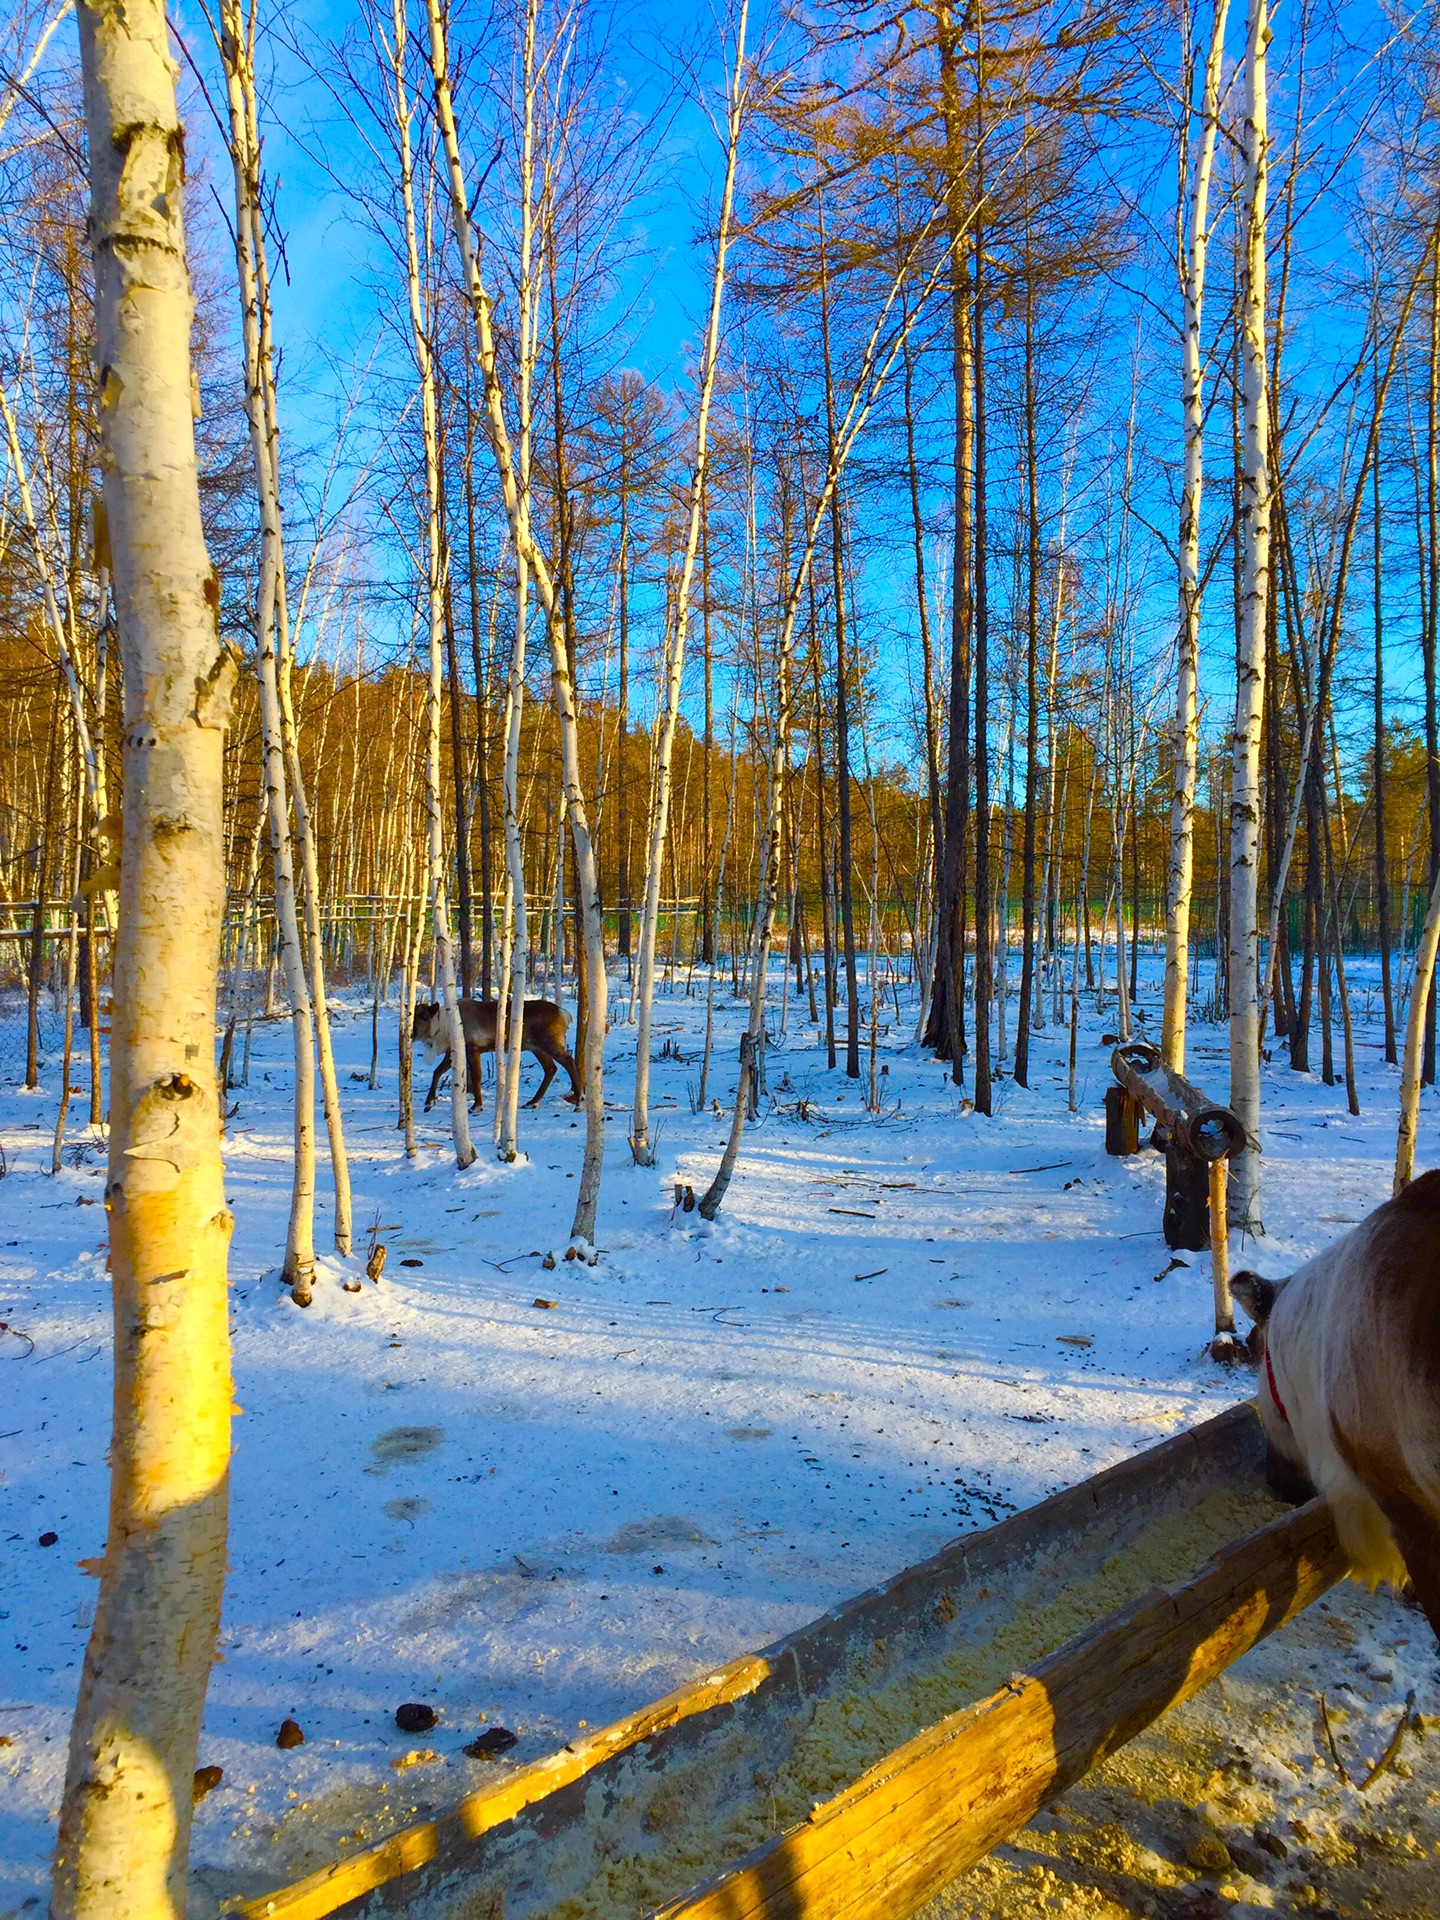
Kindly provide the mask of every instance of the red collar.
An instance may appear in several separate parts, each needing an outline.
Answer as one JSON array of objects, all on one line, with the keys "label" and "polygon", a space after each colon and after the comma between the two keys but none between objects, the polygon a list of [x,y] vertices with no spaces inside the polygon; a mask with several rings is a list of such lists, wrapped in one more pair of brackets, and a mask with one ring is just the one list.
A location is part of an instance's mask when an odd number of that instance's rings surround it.
[{"label": "red collar", "polygon": [[1270,1355],[1269,1343],[1267,1339],[1264,1357],[1266,1381],[1277,1411],[1285,1424],[1290,1425],[1289,1417],[1277,1385]]}]

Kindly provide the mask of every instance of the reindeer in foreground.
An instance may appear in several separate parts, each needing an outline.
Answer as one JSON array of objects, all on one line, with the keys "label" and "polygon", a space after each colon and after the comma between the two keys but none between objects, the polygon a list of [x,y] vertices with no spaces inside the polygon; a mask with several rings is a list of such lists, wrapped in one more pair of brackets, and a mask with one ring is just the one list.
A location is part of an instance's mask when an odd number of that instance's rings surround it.
[{"label": "reindeer in foreground", "polygon": [[1312,1488],[1326,1498],[1355,1574],[1372,1587],[1385,1578],[1398,1587],[1408,1582],[1440,1639],[1440,1170],[1427,1172],[1344,1237],[1285,1280],[1271,1281],[1251,1272],[1235,1275],[1233,1292],[1257,1324],[1251,1337],[1260,1365],[1259,1413],[1271,1450],[1272,1483],[1285,1497],[1304,1498]]},{"label": "reindeer in foreground", "polygon": [[[538,1107],[561,1065],[569,1076],[572,1091],[566,1097],[577,1106],[583,1098],[576,1063],[566,1044],[568,1016],[560,1006],[547,1000],[527,1000],[524,1007],[522,1049],[538,1059],[544,1070],[541,1085],[527,1106]],[[467,1077],[474,1111],[483,1111],[481,1060],[485,1054],[496,1051],[497,1002],[461,999],[459,1004],[466,1054]],[[416,1004],[411,1035],[431,1059],[439,1057],[424,1106],[427,1112],[435,1105],[441,1080],[451,1066],[447,1018],[443,1004],[425,1001]]]}]

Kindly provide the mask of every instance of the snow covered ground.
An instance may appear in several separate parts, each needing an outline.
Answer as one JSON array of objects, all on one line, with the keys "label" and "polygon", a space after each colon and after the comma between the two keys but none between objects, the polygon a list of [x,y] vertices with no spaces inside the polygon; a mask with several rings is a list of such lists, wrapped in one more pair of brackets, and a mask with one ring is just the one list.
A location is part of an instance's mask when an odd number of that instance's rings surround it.
[{"label": "snow covered ground", "polygon": [[[1150,1444],[1249,1391],[1203,1355],[1211,1320],[1208,1256],[1171,1257],[1161,1238],[1162,1158],[1107,1159],[1101,1111],[1113,1014],[1083,1017],[1080,1114],[1066,1111],[1065,1033],[1038,1035],[1030,1092],[1002,1081],[993,1120],[975,1116],[943,1070],[911,1045],[914,1008],[882,1034],[886,1111],[872,1119],[795,1001],[768,1063],[775,1110],[748,1133],[738,1176],[715,1226],[675,1206],[676,1189],[708,1183],[728,1120],[689,1110],[705,1016],[701,982],[657,1003],[659,1167],[635,1170],[626,1143],[633,1038],[618,991],[608,1046],[611,1133],[596,1266],[563,1259],[582,1137],[557,1083],[543,1113],[524,1115],[525,1163],[455,1171],[439,1105],[410,1164],[394,1126],[394,1011],[386,1014],[383,1086],[369,1090],[369,1005],[341,1001],[336,1026],[360,1242],[373,1221],[390,1254],[382,1283],[351,1296],[329,1269],[305,1313],[276,1284],[289,1195],[287,1025],[263,1027],[228,1138],[236,1394],[231,1573],[200,1758],[225,1776],[197,1811],[193,1858],[214,1893],[261,1892],[463,1791],[494,1764],[460,1752],[487,1725],[513,1729],[523,1761],[651,1699],[718,1660],[762,1644],[935,1548]],[[14,1018],[0,1030],[0,1322],[0,1916],[42,1909],[72,1702],[95,1591],[76,1564],[103,1548],[110,1380],[101,1147],[74,1130],[63,1173],[48,1176],[57,1065],[25,1096]],[[1361,1118],[1347,1115],[1343,1088],[1290,1073],[1279,1050],[1266,1073],[1265,1239],[1243,1259],[1279,1275],[1388,1195],[1398,1081],[1367,1024],[1359,1032]],[[1224,1030],[1197,1028],[1188,1074],[1222,1100],[1228,1085]],[[718,990],[715,1095],[727,1103],[744,1011]],[[402,1701],[433,1704],[440,1724],[418,1741],[393,1724]],[[1426,1095],[1418,1164],[1440,1162],[1439,1107]],[[1158,966],[1147,958],[1142,1007],[1158,1031]],[[280,1752],[274,1735],[286,1716],[299,1721],[306,1744]],[[417,1747],[436,1757],[395,1769]]]}]

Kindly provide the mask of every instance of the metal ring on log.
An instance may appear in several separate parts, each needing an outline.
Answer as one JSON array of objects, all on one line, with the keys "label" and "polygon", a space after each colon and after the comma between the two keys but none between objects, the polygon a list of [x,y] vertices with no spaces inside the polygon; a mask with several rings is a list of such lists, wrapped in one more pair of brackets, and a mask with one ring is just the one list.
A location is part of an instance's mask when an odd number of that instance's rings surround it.
[{"label": "metal ring on log", "polygon": [[1147,1041],[1130,1041],[1114,1048],[1111,1063],[1117,1083],[1169,1131],[1176,1144],[1190,1157],[1211,1163],[1228,1157],[1245,1146],[1244,1126],[1230,1109],[1209,1099],[1200,1089],[1164,1065],[1159,1049]]},{"label": "metal ring on log", "polygon": [[1246,1139],[1244,1126],[1231,1109],[1218,1105],[1210,1105],[1197,1112],[1183,1115],[1175,1126],[1176,1137],[1194,1156],[1209,1163],[1228,1158],[1242,1149]]}]

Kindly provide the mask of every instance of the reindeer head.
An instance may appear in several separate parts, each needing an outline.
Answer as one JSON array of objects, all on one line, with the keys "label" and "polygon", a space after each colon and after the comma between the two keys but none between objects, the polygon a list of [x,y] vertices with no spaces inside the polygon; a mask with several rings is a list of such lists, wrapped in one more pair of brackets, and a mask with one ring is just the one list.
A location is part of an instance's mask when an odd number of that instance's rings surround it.
[{"label": "reindeer head", "polygon": [[443,1040],[442,1006],[435,1002],[416,1002],[412,1024],[412,1040],[427,1048],[440,1044]]},{"label": "reindeer head", "polygon": [[1267,1325],[1277,1299],[1288,1279],[1273,1280],[1248,1270],[1233,1275],[1231,1284],[1234,1297],[1254,1323],[1245,1342],[1250,1361],[1258,1365],[1264,1354]]},{"label": "reindeer head", "polygon": [[1259,1326],[1263,1326],[1268,1320],[1286,1280],[1272,1280],[1247,1269],[1235,1274],[1231,1283],[1234,1296],[1249,1317]]}]

